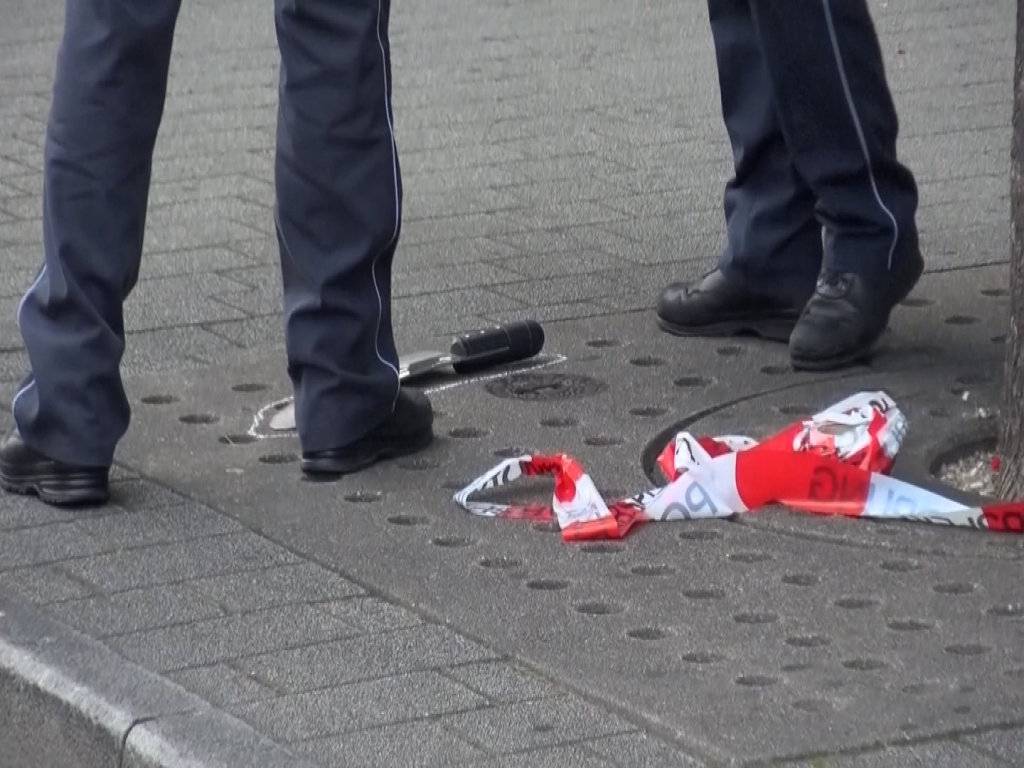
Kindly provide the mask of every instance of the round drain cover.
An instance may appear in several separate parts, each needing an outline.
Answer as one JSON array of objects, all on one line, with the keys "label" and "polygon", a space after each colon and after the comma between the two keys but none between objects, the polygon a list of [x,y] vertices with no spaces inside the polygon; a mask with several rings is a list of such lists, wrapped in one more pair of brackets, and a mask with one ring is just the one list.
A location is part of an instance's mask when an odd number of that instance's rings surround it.
[{"label": "round drain cover", "polygon": [[488,392],[498,397],[529,401],[551,401],[581,398],[603,392],[607,387],[607,383],[584,375],[553,373],[521,373],[490,382],[486,387]]}]

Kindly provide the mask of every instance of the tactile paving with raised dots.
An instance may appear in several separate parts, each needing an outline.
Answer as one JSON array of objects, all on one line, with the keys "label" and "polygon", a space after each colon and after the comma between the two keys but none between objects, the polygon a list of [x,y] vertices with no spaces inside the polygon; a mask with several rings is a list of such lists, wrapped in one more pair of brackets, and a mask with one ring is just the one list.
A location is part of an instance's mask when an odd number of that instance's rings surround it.
[{"label": "tactile paving with raised dots", "polygon": [[[632,314],[549,325],[548,351],[567,356],[566,362],[535,373],[448,389],[435,395],[437,441],[428,451],[332,482],[306,482],[299,473],[297,439],[241,440],[258,408],[288,392],[280,361],[262,358],[245,367],[130,381],[138,421],[119,458],[214,504],[287,544],[433,613],[606,703],[619,704],[696,748],[722,758],[762,759],[857,747],[1020,721],[1024,697],[1024,595],[1019,582],[1024,548],[1019,538],[916,526],[827,519],[774,510],[739,521],[708,521],[644,527],[624,541],[566,546],[549,523],[521,524],[474,518],[451,503],[452,493],[500,459],[528,450],[571,453],[581,460],[608,496],[646,486],[644,458],[674,428],[697,432],[763,434],[857,390],[886,389],[908,413],[911,428],[895,474],[924,467],[935,448],[966,419],[984,422],[997,395],[1006,311],[998,270],[977,269],[955,275],[930,275],[895,314],[885,345],[870,365],[823,375],[792,372],[783,347],[747,339],[683,340],[659,334],[649,314]],[[931,292],[953,295],[942,281],[958,281],[960,305],[932,301]],[[550,498],[550,487],[538,480],[531,491]]]}]

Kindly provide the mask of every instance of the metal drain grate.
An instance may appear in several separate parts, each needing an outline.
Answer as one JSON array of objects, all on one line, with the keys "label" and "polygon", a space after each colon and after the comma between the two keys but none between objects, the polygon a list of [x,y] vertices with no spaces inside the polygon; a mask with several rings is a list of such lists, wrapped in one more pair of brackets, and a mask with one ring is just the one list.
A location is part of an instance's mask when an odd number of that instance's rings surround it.
[{"label": "metal drain grate", "polygon": [[499,379],[489,383],[486,388],[490,394],[504,398],[529,401],[552,401],[574,399],[595,395],[607,390],[607,384],[600,380],[577,374],[545,373],[522,373]]}]

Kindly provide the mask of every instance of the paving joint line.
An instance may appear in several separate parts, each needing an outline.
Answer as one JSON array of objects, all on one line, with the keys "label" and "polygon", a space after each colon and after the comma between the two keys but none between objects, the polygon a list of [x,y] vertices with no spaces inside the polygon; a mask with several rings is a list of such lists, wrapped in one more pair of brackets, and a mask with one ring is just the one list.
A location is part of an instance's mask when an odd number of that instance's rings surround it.
[{"label": "paving joint line", "polygon": [[[171,670],[166,674],[177,674],[181,672],[197,670],[218,664],[224,664],[236,672],[247,675],[266,687],[280,692],[278,697],[285,698],[308,694],[319,693],[351,686],[384,681],[419,674],[432,672],[442,674],[443,670],[460,668],[467,665],[467,662],[452,664],[420,665],[407,668],[400,672],[361,676],[330,684],[310,686],[296,691],[283,690],[259,674],[238,666],[240,662],[252,660],[270,654],[313,648],[349,638],[338,638],[305,645],[282,648],[250,655],[233,657],[213,662]],[[471,662],[481,664],[491,664],[505,660],[499,657],[485,657]],[[388,634],[382,631],[362,636],[376,636]],[[571,693],[564,689],[559,695],[566,696]],[[462,681],[454,680],[458,684],[468,688]],[[425,622],[422,626],[437,626]],[[558,698],[556,696],[540,698]]]},{"label": "paving joint line", "polygon": [[[183,620],[150,626],[140,629],[94,635],[99,640],[122,639],[170,629],[191,626],[228,619],[257,617],[262,613],[279,612],[284,608],[308,606],[313,608],[341,601],[329,600],[314,601],[294,600],[241,611],[232,610],[227,604],[211,600],[222,611],[222,615]],[[347,632],[308,645],[314,646],[339,640],[370,635],[385,634],[405,627],[382,630],[365,630],[352,628]],[[198,578],[180,586],[188,586],[204,580],[216,579],[220,576]],[[63,601],[61,605],[90,600],[95,597],[86,597]],[[344,623],[344,619],[324,611],[324,615]],[[300,645],[289,647],[281,647],[281,650],[293,650],[310,646]],[[119,593],[106,594],[102,597],[112,597],[125,594],[123,590]],[[277,651],[260,651],[251,656],[257,656]],[[133,591],[145,591],[153,587],[143,587]],[[361,599],[358,594],[345,599]],[[235,659],[248,657],[229,657]],[[209,666],[205,664],[197,666]]]},{"label": "paving joint line", "polygon": [[[283,739],[280,743],[292,747],[305,742],[312,742],[329,739],[352,734],[378,731],[397,726],[434,722],[438,722],[446,732],[451,733],[466,741],[470,741],[465,735],[457,731],[453,731],[443,723],[439,722],[447,717],[471,714],[489,711],[495,709],[494,705],[490,703],[473,707],[463,707],[444,712],[398,719],[373,724],[367,727],[355,727],[323,733],[310,738]],[[306,695],[304,691],[288,696],[297,696]],[[476,746],[476,742],[469,742]]]}]

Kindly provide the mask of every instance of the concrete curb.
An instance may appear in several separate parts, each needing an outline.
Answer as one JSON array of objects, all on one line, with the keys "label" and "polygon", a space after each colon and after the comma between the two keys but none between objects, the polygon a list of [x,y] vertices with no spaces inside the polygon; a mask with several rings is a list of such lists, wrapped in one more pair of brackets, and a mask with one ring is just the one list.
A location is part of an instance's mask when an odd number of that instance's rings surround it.
[{"label": "concrete curb", "polygon": [[0,724],[0,762],[7,768],[184,768],[308,766],[306,762],[253,730],[247,725],[173,683],[120,657],[102,644],[47,617],[22,602],[0,593]]}]

